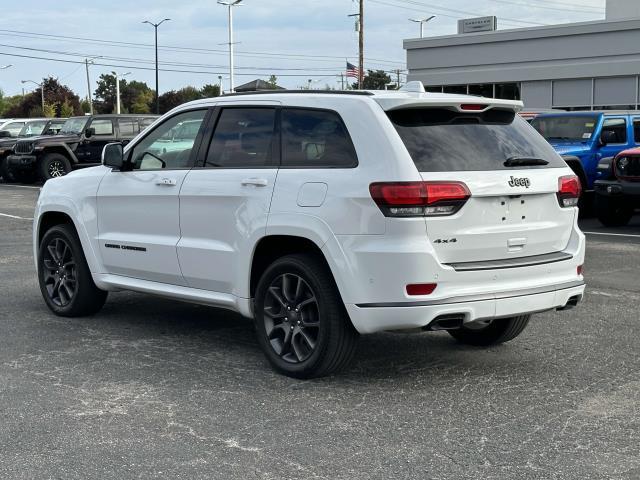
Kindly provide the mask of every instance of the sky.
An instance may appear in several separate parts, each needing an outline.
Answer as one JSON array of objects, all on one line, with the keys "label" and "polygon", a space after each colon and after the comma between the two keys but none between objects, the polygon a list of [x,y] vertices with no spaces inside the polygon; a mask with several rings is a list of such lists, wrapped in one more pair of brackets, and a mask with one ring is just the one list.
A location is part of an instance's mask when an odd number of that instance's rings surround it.
[{"label": "sky", "polygon": [[[75,0],[24,0],[3,10],[0,26],[0,66],[13,65],[0,71],[0,87],[8,96],[35,89],[32,83],[21,84],[21,80],[40,81],[43,77],[54,76],[84,98],[88,94],[84,58],[98,56],[90,67],[91,89],[100,74],[117,71],[128,79],[143,81],[154,89],[154,29],[143,20],[157,22],[167,17],[172,19],[159,27],[160,93],[190,85],[197,87],[222,80],[223,90],[229,87],[227,9],[212,0],[96,0],[88,2]],[[344,72],[346,59],[357,65],[358,37],[351,14],[357,12],[357,0],[243,0],[243,5],[234,8],[236,86],[258,78],[268,79],[271,74],[277,75],[279,85],[289,88],[301,87],[311,80],[311,88],[340,87],[340,73]],[[497,15],[499,29],[597,20],[604,19],[604,0],[365,0],[365,68],[389,70],[404,69],[406,58],[402,45],[403,39],[419,37],[419,26],[408,19],[437,15],[425,27],[425,36],[456,34],[458,19],[489,15]]]}]

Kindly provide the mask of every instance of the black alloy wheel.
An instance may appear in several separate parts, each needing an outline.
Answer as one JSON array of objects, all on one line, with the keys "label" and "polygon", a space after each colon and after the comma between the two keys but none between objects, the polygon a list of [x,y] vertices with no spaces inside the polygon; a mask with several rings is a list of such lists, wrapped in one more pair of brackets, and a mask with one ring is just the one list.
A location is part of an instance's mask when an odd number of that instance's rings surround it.
[{"label": "black alloy wheel", "polygon": [[266,293],[263,311],[264,326],[271,346],[276,354],[285,361],[291,363],[299,363],[308,359],[317,346],[321,327],[318,302],[314,292],[304,279],[294,273],[286,273],[274,278]]},{"label": "black alloy wheel", "polygon": [[66,175],[66,171],[64,163],[60,159],[56,159],[49,162],[47,168],[48,177],[53,178],[60,177]]},{"label": "black alloy wheel", "polygon": [[43,279],[45,288],[50,299],[57,307],[65,307],[71,303],[77,292],[77,282],[76,265],[70,245],[62,237],[55,237],[46,245],[43,257]]}]

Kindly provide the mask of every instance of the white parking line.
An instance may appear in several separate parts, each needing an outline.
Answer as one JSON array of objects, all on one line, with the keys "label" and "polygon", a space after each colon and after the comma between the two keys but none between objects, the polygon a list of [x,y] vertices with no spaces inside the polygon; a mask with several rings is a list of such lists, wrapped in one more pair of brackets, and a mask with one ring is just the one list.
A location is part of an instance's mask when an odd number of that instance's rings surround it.
[{"label": "white parking line", "polygon": [[2,213],[0,213],[0,216],[9,218],[23,220],[27,220],[31,221],[34,219],[32,218],[26,217],[22,217],[14,215]]},{"label": "white parking line", "polygon": [[595,232],[583,231],[583,233],[591,235],[613,236],[626,237],[636,238],[640,238],[640,234],[623,234],[613,233],[599,232]]},{"label": "white parking line", "polygon": [[29,189],[39,189],[42,187],[34,186],[19,185],[7,184],[0,184],[0,187],[22,188]]}]

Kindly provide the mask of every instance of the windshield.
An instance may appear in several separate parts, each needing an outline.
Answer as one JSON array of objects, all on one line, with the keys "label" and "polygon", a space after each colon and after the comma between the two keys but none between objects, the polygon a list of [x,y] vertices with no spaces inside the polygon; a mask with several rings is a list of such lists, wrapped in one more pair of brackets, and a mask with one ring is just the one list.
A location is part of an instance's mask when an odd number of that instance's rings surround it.
[{"label": "windshield", "polygon": [[564,116],[535,117],[530,124],[549,141],[585,142],[591,139],[593,133],[598,119],[597,115],[582,115]]},{"label": "windshield", "polygon": [[20,137],[27,137],[40,135],[43,133],[44,129],[48,122],[46,119],[42,121],[30,122],[26,123],[20,131],[18,135]]},{"label": "windshield", "polygon": [[86,124],[87,124],[88,118],[70,118],[65,122],[60,131],[60,133],[67,134],[78,134],[82,133]]},{"label": "windshield", "polygon": [[419,171],[424,172],[501,170],[510,168],[504,164],[509,159],[525,158],[530,159],[539,159],[549,162],[543,166],[532,165],[525,168],[565,167],[565,163],[552,147],[525,121],[513,112],[495,109],[491,109],[486,112],[463,113],[443,108],[415,108],[389,111],[388,115],[400,136]]}]

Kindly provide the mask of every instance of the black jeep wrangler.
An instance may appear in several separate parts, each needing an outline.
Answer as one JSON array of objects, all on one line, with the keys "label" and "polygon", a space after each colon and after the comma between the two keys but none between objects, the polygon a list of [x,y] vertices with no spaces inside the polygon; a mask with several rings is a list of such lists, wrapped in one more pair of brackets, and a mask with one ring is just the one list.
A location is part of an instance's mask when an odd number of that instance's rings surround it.
[{"label": "black jeep wrangler", "polygon": [[640,206],[640,147],[621,151],[615,158],[606,158],[599,161],[597,174],[599,178],[594,182],[595,198],[595,213],[602,224],[610,227],[627,225],[636,211]]},{"label": "black jeep wrangler", "polygon": [[7,158],[13,151],[14,146],[19,139],[29,138],[42,135],[54,135],[59,132],[66,119],[62,118],[53,118],[49,119],[29,119],[23,121],[23,125],[19,132],[15,136],[7,135],[0,136],[0,176],[7,183],[20,180],[19,178],[15,178],[7,171]]},{"label": "black jeep wrangler", "polygon": [[23,181],[45,180],[65,175],[74,169],[100,165],[102,149],[107,143],[118,142],[126,144],[145,128],[155,121],[158,116],[150,115],[93,115],[95,116],[73,117],[68,119],[62,127],[58,135],[52,136],[42,136],[17,141],[11,154],[7,159],[8,172]]}]

